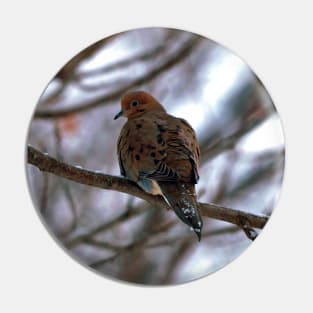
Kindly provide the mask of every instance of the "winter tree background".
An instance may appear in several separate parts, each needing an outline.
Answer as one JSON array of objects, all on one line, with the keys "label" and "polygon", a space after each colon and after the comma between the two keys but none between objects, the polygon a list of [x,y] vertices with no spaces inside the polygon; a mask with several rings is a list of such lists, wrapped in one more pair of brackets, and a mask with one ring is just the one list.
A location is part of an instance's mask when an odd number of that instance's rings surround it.
[{"label": "winter tree background", "polygon": [[[147,91],[160,101],[169,113],[186,119],[196,131],[201,149],[200,179],[197,188],[199,202],[213,203],[255,214],[270,216],[278,198],[281,186],[284,166],[284,140],[279,117],[268,93],[260,81],[246,64],[229,50],[210,40],[188,32],[162,28],[145,28],[122,33],[101,40],[78,54],[58,72],[41,95],[29,128],[27,144],[63,162],[90,170],[117,176],[119,172],[116,150],[117,139],[125,119],[113,120],[114,115],[120,110],[120,99],[127,91],[138,90]],[[74,182],[40,170],[36,166],[26,164],[30,191],[35,205],[47,228],[68,252],[82,263],[108,277],[143,284],[172,284],[185,282],[204,276],[226,265],[244,251],[252,242],[238,226],[220,220],[204,218],[203,237],[200,243],[186,225],[179,221],[174,213],[122,192],[101,189]]]}]

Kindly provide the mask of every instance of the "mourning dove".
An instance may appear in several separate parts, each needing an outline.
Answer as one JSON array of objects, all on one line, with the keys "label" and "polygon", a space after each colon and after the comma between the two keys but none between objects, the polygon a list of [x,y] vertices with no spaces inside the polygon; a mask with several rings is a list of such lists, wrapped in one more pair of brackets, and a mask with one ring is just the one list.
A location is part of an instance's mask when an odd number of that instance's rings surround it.
[{"label": "mourning dove", "polygon": [[121,116],[128,118],[120,133],[117,147],[120,170],[122,175],[137,183],[143,190],[154,195],[160,194],[183,222],[192,228],[200,241],[201,237],[202,220],[199,212],[195,190],[195,185],[199,178],[198,170],[199,164],[199,148],[194,130],[185,120],[168,114],[159,102],[149,94],[141,91],[127,93],[121,100],[121,110],[113,119],[117,119]]}]

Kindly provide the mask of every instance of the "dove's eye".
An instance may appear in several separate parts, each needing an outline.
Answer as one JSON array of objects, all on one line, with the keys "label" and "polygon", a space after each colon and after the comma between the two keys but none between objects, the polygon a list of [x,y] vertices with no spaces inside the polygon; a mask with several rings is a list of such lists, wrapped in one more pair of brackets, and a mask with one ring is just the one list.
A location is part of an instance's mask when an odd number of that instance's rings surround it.
[{"label": "dove's eye", "polygon": [[130,104],[131,107],[135,107],[140,103],[136,100],[133,100]]}]

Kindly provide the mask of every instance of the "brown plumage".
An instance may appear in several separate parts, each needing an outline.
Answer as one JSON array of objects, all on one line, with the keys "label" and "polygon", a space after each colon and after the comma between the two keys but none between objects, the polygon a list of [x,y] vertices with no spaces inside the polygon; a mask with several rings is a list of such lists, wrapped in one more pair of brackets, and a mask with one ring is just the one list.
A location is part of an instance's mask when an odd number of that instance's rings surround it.
[{"label": "brown plumage", "polygon": [[157,100],[147,93],[139,91],[126,94],[122,99],[121,104],[122,110],[116,115],[115,119],[121,116],[127,117],[128,120],[122,129],[118,141],[118,155],[121,174],[136,182],[142,189],[149,193],[162,195],[167,203],[172,207],[179,218],[193,229],[200,240],[201,236],[202,220],[198,209],[195,186],[199,178],[198,170],[199,166],[199,148],[194,130],[184,119],[174,117],[168,114]]}]

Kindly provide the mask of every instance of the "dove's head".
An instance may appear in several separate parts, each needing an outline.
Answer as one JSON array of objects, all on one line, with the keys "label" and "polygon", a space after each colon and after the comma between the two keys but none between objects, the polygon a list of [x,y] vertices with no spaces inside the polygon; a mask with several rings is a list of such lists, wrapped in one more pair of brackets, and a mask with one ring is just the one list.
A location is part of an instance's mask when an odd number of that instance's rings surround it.
[{"label": "dove's head", "polygon": [[160,103],[148,93],[141,91],[134,91],[136,92],[131,92],[124,95],[121,101],[121,111],[113,118],[116,119],[122,116],[131,119],[142,115],[147,112],[155,110],[164,111],[164,109]]}]

